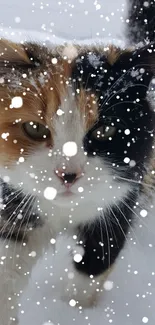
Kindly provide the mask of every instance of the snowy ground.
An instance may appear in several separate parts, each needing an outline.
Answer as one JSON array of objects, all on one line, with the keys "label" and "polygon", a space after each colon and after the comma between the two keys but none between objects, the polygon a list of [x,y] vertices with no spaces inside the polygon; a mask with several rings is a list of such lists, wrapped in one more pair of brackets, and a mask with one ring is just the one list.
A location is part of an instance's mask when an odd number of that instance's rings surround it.
[{"label": "snowy ground", "polygon": [[[62,284],[62,278],[68,277],[65,271],[69,264],[69,256],[67,247],[68,242],[61,240],[59,244],[59,253],[54,257],[49,253],[45,255],[44,260],[37,265],[35,269],[30,283],[21,302],[20,315],[21,325],[33,324],[34,325],[41,325],[50,320],[53,325],[90,325],[106,325],[110,324],[119,325],[142,325],[146,324],[151,325],[155,325],[155,221],[153,208],[146,218],[137,218],[137,224],[135,228],[131,230],[132,238],[128,243],[126,247],[122,252],[115,268],[109,279],[113,284],[113,288],[109,291],[105,292],[97,308],[84,310],[80,313],[76,307],[71,307],[59,299],[59,289]],[[55,288],[51,287],[55,284]]]},{"label": "snowy ground", "polygon": [[[122,252],[115,268],[109,279],[114,282],[112,290],[105,292],[97,308],[80,311],[76,308],[71,307],[60,300],[59,291],[62,282],[61,278],[67,277],[67,272],[64,271],[69,265],[67,243],[61,239],[58,246],[59,253],[54,257],[50,251],[45,255],[43,260],[39,262],[33,272],[31,281],[21,300],[20,313],[20,325],[42,325],[49,320],[55,325],[80,325],[105,325],[109,324],[120,325],[141,325],[146,324],[151,325],[155,325],[155,221],[154,214],[155,210],[152,207],[151,211],[145,219],[141,217],[137,219],[137,224],[132,233],[132,240],[128,241],[126,247]],[[0,0],[1,9],[0,11],[1,35],[16,40],[40,40],[41,42],[50,41],[58,41],[53,34],[59,37],[69,39],[75,38],[77,39],[109,37],[122,39],[123,19],[125,7],[125,3],[121,0],[104,0],[100,1],[90,0],[81,0],[59,1],[53,0],[40,2],[39,0],[32,2],[29,0],[22,2],[18,0]],[[55,288],[51,287],[55,284]]]}]

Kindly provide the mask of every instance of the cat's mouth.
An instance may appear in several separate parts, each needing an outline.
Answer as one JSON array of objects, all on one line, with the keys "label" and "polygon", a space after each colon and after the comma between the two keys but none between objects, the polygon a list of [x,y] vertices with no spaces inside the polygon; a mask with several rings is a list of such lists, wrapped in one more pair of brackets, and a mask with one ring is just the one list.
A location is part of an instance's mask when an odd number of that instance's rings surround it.
[{"label": "cat's mouth", "polygon": [[61,197],[70,197],[75,195],[76,194],[70,191],[66,191],[59,194]]}]

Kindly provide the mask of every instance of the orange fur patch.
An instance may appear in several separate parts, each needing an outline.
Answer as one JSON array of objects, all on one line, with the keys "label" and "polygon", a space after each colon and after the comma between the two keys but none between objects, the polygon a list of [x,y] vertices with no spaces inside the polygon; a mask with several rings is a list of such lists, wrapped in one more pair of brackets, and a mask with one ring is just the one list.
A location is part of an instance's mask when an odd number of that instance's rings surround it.
[{"label": "orange fur patch", "polygon": [[[71,76],[72,64],[59,55],[54,57],[58,60],[52,61],[53,56],[52,53],[47,58],[47,62],[44,62],[44,65],[39,67],[29,76],[23,78],[22,73],[18,76],[19,82],[17,88],[10,87],[15,74],[12,73],[10,77],[10,86],[7,84],[0,85],[0,153],[0,163],[9,166],[14,161],[18,161],[19,157],[24,155],[25,159],[29,153],[33,152],[34,148],[44,145],[43,142],[34,141],[25,135],[21,124],[28,121],[33,121],[48,125],[51,135],[50,145],[53,145],[54,126],[52,120],[55,115],[57,110],[61,105],[62,98],[67,97],[69,92],[71,89]],[[75,109],[78,108],[81,113],[81,117],[85,131],[91,128],[97,120],[98,114],[97,101],[94,95],[95,94],[87,93],[82,88],[75,97]],[[30,61],[22,46],[6,42],[7,54],[7,60],[15,62],[15,61],[30,64]],[[12,98],[19,95],[23,100],[23,105],[19,108],[14,108],[10,107]],[[5,48],[5,41],[0,41],[0,49]],[[7,135],[5,139],[3,135]]]}]

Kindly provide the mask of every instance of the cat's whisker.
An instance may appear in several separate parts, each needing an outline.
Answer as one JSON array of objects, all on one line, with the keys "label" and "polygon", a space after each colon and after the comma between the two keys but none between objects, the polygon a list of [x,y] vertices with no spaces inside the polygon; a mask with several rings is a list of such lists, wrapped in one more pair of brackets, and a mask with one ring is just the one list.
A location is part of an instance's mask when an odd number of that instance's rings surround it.
[{"label": "cat's whisker", "polygon": [[114,219],[116,222],[116,223],[119,227],[126,241],[129,243],[129,242],[128,238],[121,225],[113,210],[110,206],[109,204],[109,209],[110,209],[112,216],[113,214]]},{"label": "cat's whisker", "polygon": [[[109,234],[107,224],[106,219],[103,215],[102,218],[102,219],[104,222],[106,233],[107,240],[108,246],[108,263],[110,268],[110,263],[111,265],[110,261],[111,257],[110,244]],[[101,239],[103,246],[102,245],[103,256],[104,258],[104,241],[103,234],[102,225],[101,218],[99,218],[100,225]],[[104,264],[104,260],[103,258],[103,262]]]},{"label": "cat's whisker", "polygon": [[114,177],[128,182],[130,183],[134,183],[138,185],[142,185],[147,187],[153,190],[155,190],[155,186],[153,186],[144,182],[140,180],[141,181],[135,181],[137,180],[130,179],[123,177],[115,175]]},{"label": "cat's whisker", "polygon": [[16,191],[16,193],[8,195],[11,196],[13,196],[12,199],[11,199],[4,204],[5,206],[5,208],[12,202],[20,196],[21,193],[22,195],[23,191],[24,190],[19,189],[21,190]]},{"label": "cat's whisker", "polygon": [[[104,112],[106,113],[111,109],[114,107],[121,105],[130,104],[135,105],[132,101],[122,101],[124,102],[119,102],[107,108]],[[136,102],[136,106],[142,107],[144,106],[138,103],[137,104]]]},{"label": "cat's whisker", "polygon": [[122,198],[121,201],[136,217],[137,218],[138,218],[143,225],[147,228],[149,227],[147,225],[142,218],[140,218],[140,216],[133,210],[135,209],[132,209]]},{"label": "cat's whisker", "polygon": [[120,212],[127,223],[129,227],[129,230],[130,228],[132,232],[137,242],[138,242],[138,239],[134,230],[131,224],[127,218],[126,217],[124,213],[116,202],[115,201],[115,205],[119,211]]},{"label": "cat's whisker", "polygon": [[[18,237],[20,233],[21,227],[22,229],[23,222],[24,222],[27,215],[30,207],[31,207],[31,203],[32,203],[34,198],[33,195],[30,195],[25,203],[23,207],[23,209],[28,205],[27,209],[21,220],[20,224],[18,228],[18,230],[16,236],[14,250],[13,256],[15,256],[16,246],[18,242]],[[31,216],[32,215],[29,215],[28,220],[26,223],[27,226],[29,220]],[[25,227],[26,229],[26,226]]]},{"label": "cat's whisker", "polygon": [[[22,199],[15,209],[12,213],[7,221],[5,222],[3,227],[2,228],[1,230],[0,228],[0,235],[3,235],[6,228],[6,226],[7,228],[10,222],[14,217],[14,215],[16,212],[20,207],[23,203],[23,199],[24,201],[25,199],[28,194],[26,194],[25,197],[22,198]],[[11,229],[10,229],[8,234],[7,237],[7,239],[9,234],[11,230]],[[13,224],[14,226],[14,223]]]},{"label": "cat's whisker", "polygon": [[[16,243],[18,239],[18,236],[20,232],[22,225],[25,220],[25,217],[28,211],[28,209],[23,216],[22,214],[22,220],[21,218],[20,227],[19,225],[18,230],[16,238]],[[23,211],[28,204],[30,202],[31,205],[31,200],[33,197],[32,193],[31,195],[27,194],[28,195],[24,198],[26,199],[27,197],[27,200],[22,207]],[[29,209],[29,206],[28,207]]]},{"label": "cat's whisker", "polygon": [[24,239],[27,229],[27,227],[29,223],[30,217],[31,219],[31,214],[34,208],[34,203],[35,205],[36,198],[32,196],[31,198],[32,198],[27,211],[26,213],[28,213],[29,208],[31,208],[30,212],[29,213],[29,217],[28,215],[27,221],[23,230],[23,236],[21,242],[21,246],[23,243]]}]

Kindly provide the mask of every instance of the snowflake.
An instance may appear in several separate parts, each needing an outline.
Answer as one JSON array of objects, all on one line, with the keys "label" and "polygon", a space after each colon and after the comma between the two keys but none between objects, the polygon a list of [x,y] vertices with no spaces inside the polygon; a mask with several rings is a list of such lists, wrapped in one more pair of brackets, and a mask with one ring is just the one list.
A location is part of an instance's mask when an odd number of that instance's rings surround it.
[{"label": "snowflake", "polygon": [[24,157],[19,157],[19,162],[22,163],[25,161]]},{"label": "snowflake", "polygon": [[130,161],[130,158],[126,157],[125,156],[124,161],[127,165]]},{"label": "snowflake", "polygon": [[130,134],[130,130],[128,129],[127,129],[124,131],[125,135],[129,135]]},{"label": "snowflake", "polygon": [[83,187],[79,187],[78,190],[81,194],[84,190]]},{"label": "snowflake", "polygon": [[37,255],[35,251],[33,251],[28,255],[31,257],[36,257],[36,255]]},{"label": "snowflake", "polygon": [[12,98],[11,103],[11,108],[18,108],[22,107],[23,103],[23,101],[22,97],[18,96],[16,96]]},{"label": "snowflake", "polygon": [[77,144],[75,142],[69,141],[70,142],[66,142],[63,146],[63,152],[66,156],[71,157],[76,155],[77,153]]},{"label": "snowflake", "polygon": [[10,179],[10,177],[8,176],[4,176],[3,179],[4,182],[9,183]]},{"label": "snowflake", "polygon": [[63,110],[59,108],[56,113],[58,116],[62,116],[64,113],[64,111]]},{"label": "snowflake", "polygon": [[57,193],[57,190],[55,188],[51,187],[47,187],[44,191],[44,197],[48,200],[52,200],[56,197]]},{"label": "snowflake", "polygon": [[76,253],[73,258],[76,263],[80,263],[81,262],[83,257],[82,256],[81,254],[77,253]]},{"label": "snowflake", "polygon": [[53,65],[57,64],[58,61],[57,58],[52,58],[51,62],[53,63],[51,64],[55,64]]},{"label": "snowflake", "polygon": [[144,209],[140,211],[140,215],[145,218],[147,216],[148,212]]},{"label": "snowflake", "polygon": [[7,138],[9,135],[9,133],[7,132],[5,133],[4,131],[1,135],[1,138],[5,140],[7,140]]},{"label": "snowflake", "polygon": [[57,241],[53,238],[51,238],[50,242],[51,244],[55,244],[56,242]]},{"label": "snowflake", "polygon": [[71,307],[75,307],[76,305],[76,301],[73,299],[72,298],[69,302],[69,304]]},{"label": "snowflake", "polygon": [[106,291],[109,291],[113,289],[113,282],[111,281],[105,281],[104,285],[103,286]]},{"label": "snowflake", "polygon": [[21,19],[20,17],[15,17],[15,21],[16,23],[20,23]]}]

